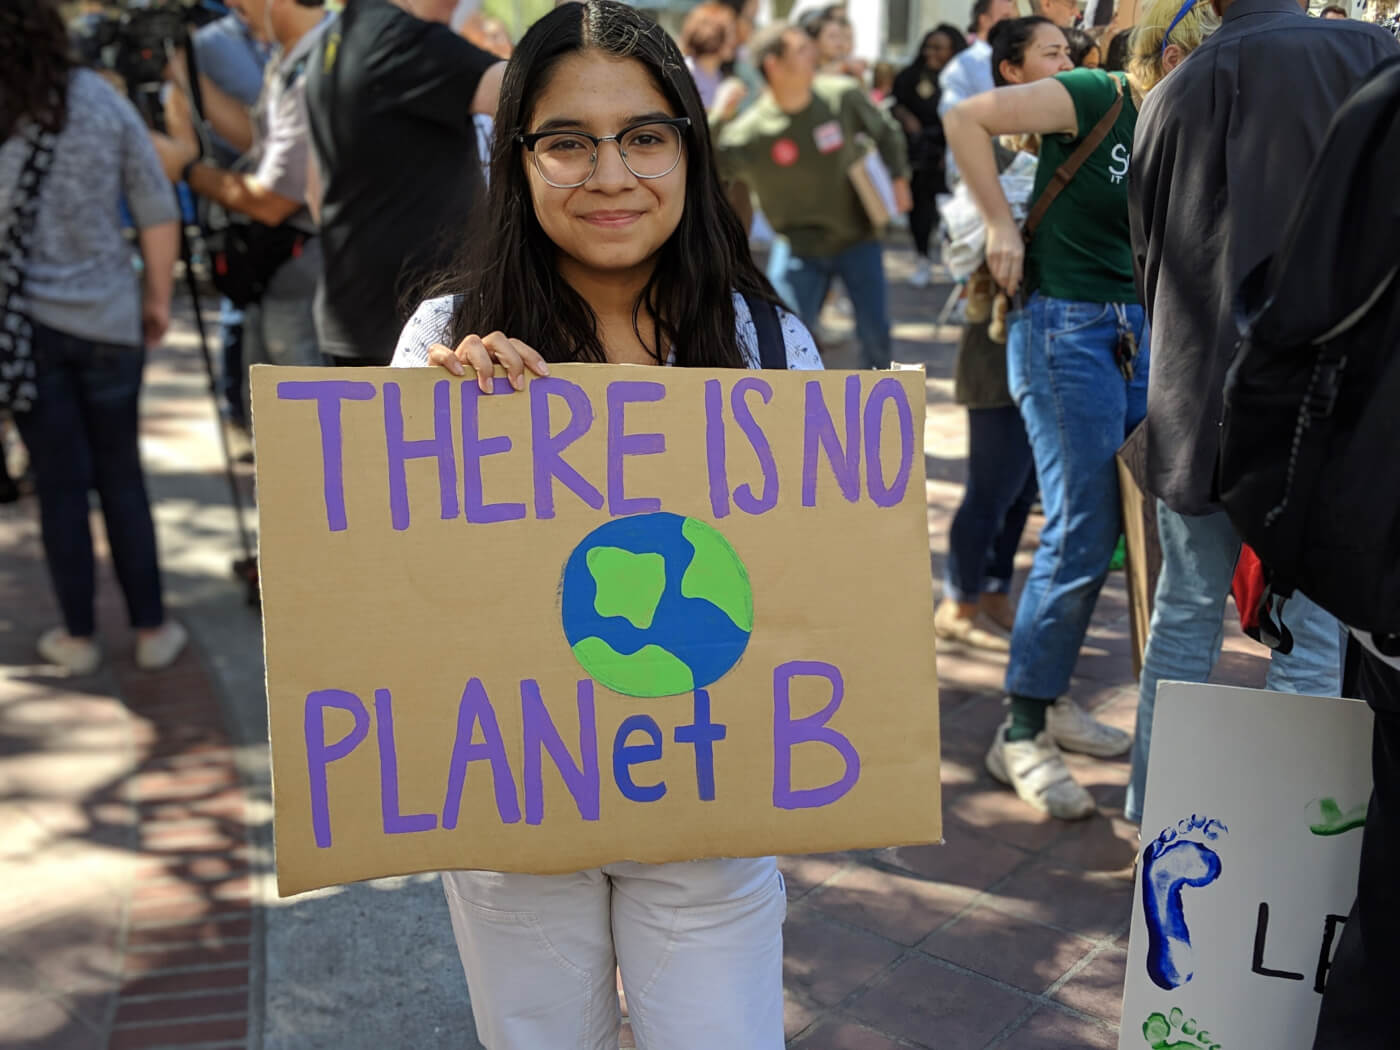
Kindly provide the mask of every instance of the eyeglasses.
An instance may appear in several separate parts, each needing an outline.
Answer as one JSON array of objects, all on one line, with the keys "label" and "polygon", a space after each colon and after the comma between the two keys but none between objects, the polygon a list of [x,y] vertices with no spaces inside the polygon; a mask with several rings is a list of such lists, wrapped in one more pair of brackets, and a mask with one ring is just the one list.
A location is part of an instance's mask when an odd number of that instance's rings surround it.
[{"label": "eyeglasses", "polygon": [[1168,26],[1164,35],[1159,54],[1164,54],[1173,31],[1180,23],[1195,7],[1199,0],[1185,0],[1181,8]]},{"label": "eyeglasses", "polygon": [[533,153],[537,170],[546,183],[556,188],[575,188],[588,182],[596,171],[599,149],[602,143],[611,141],[617,144],[620,156],[627,169],[639,179],[658,179],[673,171],[681,158],[684,134],[691,124],[690,118],[681,117],[645,122],[630,126],[614,135],[599,137],[580,131],[531,133],[516,135],[517,142]]}]

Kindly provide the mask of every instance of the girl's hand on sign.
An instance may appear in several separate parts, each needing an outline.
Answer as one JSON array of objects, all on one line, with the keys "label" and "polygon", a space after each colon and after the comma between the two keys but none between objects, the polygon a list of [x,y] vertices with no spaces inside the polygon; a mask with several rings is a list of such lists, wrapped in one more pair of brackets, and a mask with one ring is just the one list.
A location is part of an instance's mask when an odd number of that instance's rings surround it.
[{"label": "girl's hand on sign", "polygon": [[523,390],[525,369],[539,376],[549,375],[547,364],[538,352],[519,340],[511,339],[498,331],[483,337],[469,335],[453,350],[444,345],[436,344],[429,351],[429,364],[446,368],[452,375],[463,376],[469,367],[475,372],[478,385],[483,393],[492,393],[492,380],[496,364],[503,366],[514,390]]}]

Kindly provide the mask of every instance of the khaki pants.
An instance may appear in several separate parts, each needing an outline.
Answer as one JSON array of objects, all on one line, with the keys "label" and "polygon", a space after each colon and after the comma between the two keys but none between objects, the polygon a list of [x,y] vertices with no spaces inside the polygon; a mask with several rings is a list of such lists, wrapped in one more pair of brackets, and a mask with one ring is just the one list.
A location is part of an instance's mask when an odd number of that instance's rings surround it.
[{"label": "khaki pants", "polygon": [[490,1050],[616,1050],[621,1019],[614,974],[620,968],[636,1045],[643,1050],[783,1050],[782,927],[786,912],[785,891],[773,857],[654,865],[626,862],[572,874],[547,876],[464,871],[442,873],[455,936],[466,973],[479,1039]]}]

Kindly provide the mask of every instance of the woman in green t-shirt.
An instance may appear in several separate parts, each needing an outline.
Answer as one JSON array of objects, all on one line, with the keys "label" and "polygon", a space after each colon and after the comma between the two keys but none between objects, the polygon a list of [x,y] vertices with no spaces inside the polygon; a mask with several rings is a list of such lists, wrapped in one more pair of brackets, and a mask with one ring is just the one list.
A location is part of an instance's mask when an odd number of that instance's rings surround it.
[{"label": "woman in green t-shirt", "polygon": [[[1005,335],[992,340],[990,314],[969,307],[954,368],[954,397],[968,412],[968,448],[964,494],[949,527],[943,594],[935,614],[935,634],[939,639],[1002,652],[1008,651],[1016,610],[1011,597],[1015,557],[1037,490],[1033,459],[1024,423],[1008,387]],[[1046,17],[1031,16],[1000,21],[988,34],[994,80],[998,86],[1032,83],[1072,69],[1066,34]],[[981,272],[972,279],[987,290],[979,295],[969,288],[968,303],[978,298],[990,308],[991,281]],[[1016,155],[1010,148],[999,151],[998,166],[1011,164]],[[1027,144],[1022,148],[1034,153],[1039,147]]]},{"label": "woman in green t-shirt", "polygon": [[[1127,434],[1145,416],[1148,366],[1144,313],[1135,289],[1127,201],[1127,180],[1139,103],[1147,85],[1141,77],[1080,68],[1029,84],[1004,87],[966,100],[944,116],[945,132],[956,163],[988,224],[987,263],[996,282],[1023,303],[1010,320],[1007,349],[1009,384],[1030,438],[1046,517],[1038,550],[1018,606],[1006,679],[1012,714],[998,730],[985,761],[990,773],[1036,807],[1064,820],[1088,817],[1096,804],[1063,763],[1060,748],[1109,758],[1129,751],[1131,735],[1095,721],[1065,695],[1121,526],[1115,452]],[[1033,201],[1050,185],[1052,176],[1117,105],[1106,135],[1052,202],[1027,248],[998,181],[992,138],[999,135],[1040,134],[1042,147]]]}]

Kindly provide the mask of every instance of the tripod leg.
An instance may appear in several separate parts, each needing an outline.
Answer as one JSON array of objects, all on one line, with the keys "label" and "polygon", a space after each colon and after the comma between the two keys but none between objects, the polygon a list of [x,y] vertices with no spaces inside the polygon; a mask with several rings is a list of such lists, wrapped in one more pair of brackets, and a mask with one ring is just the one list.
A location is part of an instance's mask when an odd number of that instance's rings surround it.
[{"label": "tripod leg", "polygon": [[202,357],[205,367],[208,391],[215,417],[222,455],[225,475],[228,485],[243,557],[233,563],[234,574],[245,582],[249,604],[256,604],[258,600],[257,560],[245,518],[243,501],[235,472],[227,431],[227,424],[219,407],[218,375],[213,361],[199,299],[198,287],[192,264],[192,254],[187,234],[182,224],[180,249],[185,268],[186,287],[191,300]]}]

